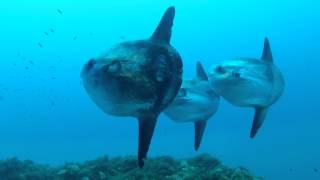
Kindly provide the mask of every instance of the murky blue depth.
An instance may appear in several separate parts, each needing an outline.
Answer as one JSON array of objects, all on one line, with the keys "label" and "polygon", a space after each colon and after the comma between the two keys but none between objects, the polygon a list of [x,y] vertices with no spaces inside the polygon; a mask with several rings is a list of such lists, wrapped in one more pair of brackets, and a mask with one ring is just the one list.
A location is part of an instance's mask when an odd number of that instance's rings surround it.
[{"label": "murky blue depth", "polygon": [[210,66],[225,59],[242,56],[247,57],[260,57],[265,36],[269,37],[274,57],[274,62],[282,72],[286,81],[285,92],[276,104],[272,106],[263,126],[255,139],[249,139],[253,110],[235,107],[222,100],[218,112],[208,123],[199,152],[193,150],[193,123],[177,124],[161,114],[148,156],[168,155],[180,158],[193,156],[200,153],[209,153],[221,160],[225,164],[232,167],[243,166],[250,170],[256,175],[271,179],[320,179],[320,173],[313,170],[320,168],[320,114],[319,107],[320,95],[319,55],[320,49],[320,3],[314,0],[256,1],[204,1],[128,1],[101,1],[97,0],[85,1],[29,1],[15,0],[0,3],[0,159],[16,156],[21,159],[31,159],[37,162],[60,164],[67,161],[83,161],[107,154],[111,156],[135,155],[137,150],[137,121],[132,118],[119,118],[106,115],[91,101],[81,85],[80,71],[84,63],[113,45],[122,41],[146,38],[150,36],[166,8],[171,5],[176,6],[176,14],[171,42],[181,54],[184,62],[184,78],[195,78],[195,61],[200,60],[208,71]]}]

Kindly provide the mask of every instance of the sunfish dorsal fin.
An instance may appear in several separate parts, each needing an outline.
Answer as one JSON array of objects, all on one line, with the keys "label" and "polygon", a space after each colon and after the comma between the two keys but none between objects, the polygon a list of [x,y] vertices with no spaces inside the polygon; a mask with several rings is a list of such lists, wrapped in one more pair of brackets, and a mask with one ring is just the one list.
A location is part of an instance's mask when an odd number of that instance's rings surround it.
[{"label": "sunfish dorsal fin", "polygon": [[152,35],[151,38],[151,40],[153,40],[165,43],[170,44],[170,41],[173,23],[174,18],[175,14],[175,8],[172,6],[167,9],[162,18],[156,29]]},{"label": "sunfish dorsal fin", "polygon": [[208,81],[208,77],[201,63],[202,62],[197,61],[196,69],[197,79],[202,80]]},{"label": "sunfish dorsal fin", "polygon": [[268,38],[265,38],[263,52],[261,58],[263,61],[270,62],[272,63],[273,62],[273,58],[271,49],[270,44]]}]

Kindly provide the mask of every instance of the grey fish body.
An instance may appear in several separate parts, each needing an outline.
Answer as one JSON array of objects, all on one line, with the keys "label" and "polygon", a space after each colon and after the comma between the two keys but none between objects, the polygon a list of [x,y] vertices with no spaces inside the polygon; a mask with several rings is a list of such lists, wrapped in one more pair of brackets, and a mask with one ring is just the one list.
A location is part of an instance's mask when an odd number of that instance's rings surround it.
[{"label": "grey fish body", "polygon": [[[221,74],[217,76],[211,76],[211,81],[213,86],[217,91],[222,96],[231,103],[237,106],[246,107],[254,107],[258,106],[265,107],[270,106],[277,101],[278,98],[282,95],[284,84],[284,80],[282,75],[279,70],[275,65],[262,61],[258,59],[253,59],[237,58],[222,62],[225,69],[230,68],[230,71]],[[220,76],[225,76],[226,78],[230,78],[230,80],[219,81]],[[235,77],[237,73],[239,73],[241,77]],[[218,88],[220,87],[228,87],[226,88]]]},{"label": "grey fish body", "polygon": [[235,106],[255,108],[255,115],[250,135],[253,138],[262,124],[265,118],[269,107],[275,103],[279,99],[283,92],[285,84],[283,76],[278,68],[274,65],[270,45],[268,39],[265,40],[263,53],[261,59],[245,58],[238,58],[227,60],[216,66],[211,69],[209,75],[210,82],[219,95]]},{"label": "grey fish body", "polygon": [[214,115],[217,110],[219,102],[219,97],[213,89],[208,82],[199,80],[187,80],[183,82],[181,88],[178,94],[175,99],[164,112],[171,119],[177,122],[192,122],[196,121],[207,120]]},{"label": "grey fish body", "polygon": [[195,122],[195,147],[196,151],[199,147],[204,130],[206,122],[215,114],[218,108],[220,98],[218,94],[214,90],[211,86],[205,73],[199,61],[198,63],[197,74],[197,78],[193,80],[184,80],[178,94],[175,98],[173,102],[166,108],[164,112],[168,117],[174,121],[179,122]]},{"label": "grey fish body", "polygon": [[[173,97],[176,95],[181,83],[181,58],[175,49],[170,46],[163,44],[159,44],[149,40],[139,40],[141,41],[126,42],[115,46],[103,55],[94,59],[100,64],[95,64],[97,70],[89,72],[93,78],[87,81],[92,81],[85,85],[86,90],[91,93],[88,94],[100,108],[110,115],[121,116],[128,116],[139,117],[143,114],[153,113],[164,108],[171,102]],[[105,78],[100,78],[101,75]]]},{"label": "grey fish body", "polygon": [[139,168],[144,166],[143,160],[147,155],[156,123],[158,115],[171,103],[178,92],[182,82],[182,61],[179,54],[170,44],[171,30],[175,13],[174,6],[167,9],[153,35],[149,39],[127,42],[116,45],[102,55],[92,59],[84,66],[81,75],[85,89],[93,101],[105,112],[111,115],[123,117],[129,116],[137,118],[139,123],[139,134],[138,157]]}]

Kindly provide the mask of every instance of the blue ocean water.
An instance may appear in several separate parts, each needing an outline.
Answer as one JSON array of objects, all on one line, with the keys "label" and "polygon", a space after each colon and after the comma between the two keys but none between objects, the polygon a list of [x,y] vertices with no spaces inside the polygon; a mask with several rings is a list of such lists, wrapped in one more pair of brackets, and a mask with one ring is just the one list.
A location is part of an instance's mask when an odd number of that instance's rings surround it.
[{"label": "blue ocean water", "polygon": [[156,1],[137,0],[101,1],[97,0],[85,1],[61,1],[14,0],[0,2],[0,159],[16,156],[22,159],[31,159],[37,162],[59,164],[69,161],[83,161],[107,154],[111,156],[124,155],[135,155],[137,150],[137,121],[132,118],[119,118],[106,115],[90,100],[81,83],[80,72],[87,60],[101,53],[112,45],[123,41],[147,38],[151,35],[166,8],[172,5],[176,6],[176,12],[171,43],[175,46],[182,56],[184,64],[184,78],[188,79],[195,77],[195,64],[198,59],[204,64],[206,69],[224,59],[241,56],[260,57],[265,36],[270,40],[275,62],[284,75],[286,82],[285,92],[276,104],[272,107],[262,128],[255,139],[249,139],[253,110],[235,107],[223,100],[217,113],[209,122],[199,152],[193,151],[193,123],[178,124],[171,121],[164,115],[160,116],[148,156],[168,155],[180,158],[193,156],[202,153],[209,153],[218,158],[225,164],[232,167],[243,166],[255,174],[270,179],[320,179],[320,173],[313,171],[314,167],[320,169],[320,113],[318,109],[320,98],[320,77],[319,73],[320,31],[320,2],[312,0],[287,0],[279,1],[273,0],[253,1],[247,0],[207,1],[180,1],[176,0]]}]

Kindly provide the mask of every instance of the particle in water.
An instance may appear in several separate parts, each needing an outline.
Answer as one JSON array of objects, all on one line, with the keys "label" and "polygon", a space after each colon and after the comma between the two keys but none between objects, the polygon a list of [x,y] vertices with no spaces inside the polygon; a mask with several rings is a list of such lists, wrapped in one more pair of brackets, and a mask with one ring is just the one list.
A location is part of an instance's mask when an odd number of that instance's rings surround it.
[{"label": "particle in water", "polygon": [[63,14],[62,10],[61,9],[57,9],[57,11],[59,14]]}]

